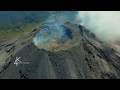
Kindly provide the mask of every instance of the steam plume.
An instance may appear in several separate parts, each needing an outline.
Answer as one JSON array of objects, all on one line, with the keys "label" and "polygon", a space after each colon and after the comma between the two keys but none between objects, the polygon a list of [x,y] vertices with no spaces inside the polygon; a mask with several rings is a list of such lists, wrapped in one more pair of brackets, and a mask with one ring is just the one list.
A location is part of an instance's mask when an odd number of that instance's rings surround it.
[{"label": "steam plume", "polygon": [[120,39],[120,11],[79,11],[77,15],[77,20],[79,23],[80,24],[84,26],[96,35],[99,39],[103,41],[112,42],[116,41]]}]

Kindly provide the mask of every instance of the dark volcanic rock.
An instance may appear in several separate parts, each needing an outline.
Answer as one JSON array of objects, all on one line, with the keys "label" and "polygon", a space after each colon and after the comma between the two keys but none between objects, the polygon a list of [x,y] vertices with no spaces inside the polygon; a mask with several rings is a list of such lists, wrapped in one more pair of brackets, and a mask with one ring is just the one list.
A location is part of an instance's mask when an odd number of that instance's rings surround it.
[{"label": "dark volcanic rock", "polygon": [[[74,39],[74,41],[78,43],[74,45],[75,46],[66,49],[55,51],[57,52],[47,51],[43,49],[39,49],[32,44],[34,43],[31,43],[27,45],[18,52],[17,53],[12,59],[12,61],[8,67],[0,74],[0,78],[28,79],[116,79],[120,78],[120,61],[119,53],[112,47],[108,44],[106,44],[100,41],[96,38],[94,34],[91,33],[82,26],[78,25],[75,25],[70,23],[66,23],[64,26],[71,32],[67,32],[69,36],[70,34],[71,39],[73,39],[71,36],[71,35],[76,36]],[[30,64],[26,65],[24,64],[20,65],[17,67],[13,64],[16,57],[16,56],[20,56],[21,58],[20,60],[24,62],[30,62]],[[12,47],[13,49],[13,45],[8,45],[8,52]]]},{"label": "dark volcanic rock", "polygon": [[6,53],[10,53],[12,51],[13,53],[15,46],[14,42],[13,44],[7,44],[5,48]]}]

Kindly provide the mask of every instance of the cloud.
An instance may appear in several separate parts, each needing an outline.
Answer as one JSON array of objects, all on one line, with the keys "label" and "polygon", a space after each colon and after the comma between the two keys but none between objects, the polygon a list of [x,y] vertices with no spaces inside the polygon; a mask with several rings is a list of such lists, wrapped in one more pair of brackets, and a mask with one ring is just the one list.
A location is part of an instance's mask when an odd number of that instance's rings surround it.
[{"label": "cloud", "polygon": [[72,35],[70,31],[68,31],[62,24],[65,22],[59,21],[61,19],[57,18],[55,17],[57,16],[50,16],[46,21],[39,32],[40,33],[37,33],[33,39],[33,41],[34,45],[41,49],[44,49],[50,51],[56,51],[61,48],[62,50],[61,46],[65,46],[63,45],[72,39]]},{"label": "cloud", "polygon": [[111,42],[118,41],[120,38],[120,11],[78,11],[78,13],[76,17],[77,22],[82,25],[84,26],[93,33],[101,40],[107,42]]}]

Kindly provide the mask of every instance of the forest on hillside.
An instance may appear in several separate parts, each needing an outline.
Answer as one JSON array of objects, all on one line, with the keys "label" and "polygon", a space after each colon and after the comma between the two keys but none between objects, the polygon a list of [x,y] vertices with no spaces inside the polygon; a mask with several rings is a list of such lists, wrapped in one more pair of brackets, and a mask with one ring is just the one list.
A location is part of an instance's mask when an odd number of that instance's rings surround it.
[{"label": "forest on hillside", "polygon": [[21,29],[21,28],[26,26],[28,24],[37,24],[42,22],[49,16],[49,12],[45,11],[0,11],[0,30],[12,30]]},{"label": "forest on hillside", "polygon": [[[30,30],[36,26],[36,25],[41,23],[48,19],[48,18],[51,14],[52,12],[52,15],[56,16],[59,21],[64,22],[68,22],[72,21],[72,23],[75,19],[75,17],[77,13],[77,11],[52,11],[54,12],[48,11],[0,11],[0,36],[13,35],[11,36],[16,35],[22,32]],[[54,19],[55,19],[55,17],[51,18]]]}]

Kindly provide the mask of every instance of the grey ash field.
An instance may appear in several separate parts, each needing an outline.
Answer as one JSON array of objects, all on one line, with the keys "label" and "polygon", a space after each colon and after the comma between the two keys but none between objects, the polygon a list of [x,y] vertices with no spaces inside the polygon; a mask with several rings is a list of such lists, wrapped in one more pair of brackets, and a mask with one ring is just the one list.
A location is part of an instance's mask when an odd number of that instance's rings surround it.
[{"label": "grey ash field", "polygon": [[[31,31],[23,33],[23,34],[9,40],[3,41],[5,42],[0,43],[0,79],[119,79],[120,77],[120,43],[104,43],[100,41],[96,38],[94,34],[90,33],[85,27],[76,24],[72,24],[68,22],[63,25],[75,35],[78,36],[77,40],[77,44],[73,45],[74,46],[63,50],[59,50],[54,52],[52,51],[48,51],[44,49],[40,49],[33,44],[33,39],[35,35],[39,32],[40,28],[38,27]],[[16,57],[22,57],[19,59],[23,62],[28,62],[31,64],[23,64],[16,66],[14,63]],[[69,43],[68,47],[72,45],[74,43]]]}]

